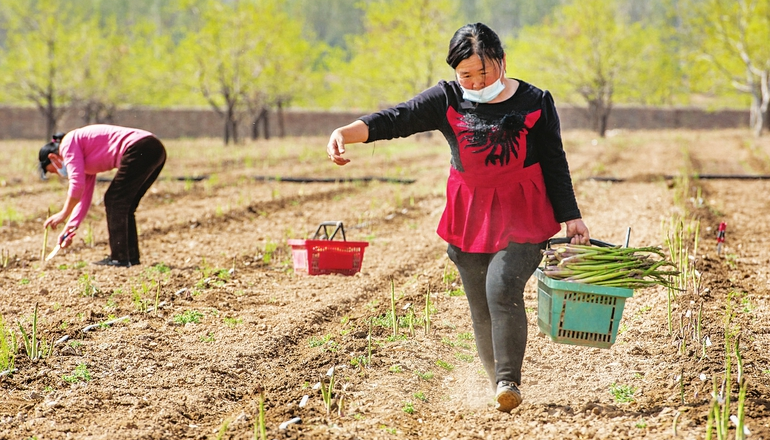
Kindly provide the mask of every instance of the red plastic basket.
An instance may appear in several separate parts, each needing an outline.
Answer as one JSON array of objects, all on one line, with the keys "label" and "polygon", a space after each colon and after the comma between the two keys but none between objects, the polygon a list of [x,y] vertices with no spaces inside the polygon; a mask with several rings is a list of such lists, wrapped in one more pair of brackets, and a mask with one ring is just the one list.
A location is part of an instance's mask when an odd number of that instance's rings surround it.
[{"label": "red plastic basket", "polygon": [[[370,243],[346,241],[342,222],[322,222],[312,240],[298,239],[289,239],[288,243],[292,248],[292,256],[295,273],[314,275],[333,274],[353,275],[361,270],[365,247]],[[342,232],[343,241],[332,241],[338,231]],[[329,235],[327,229],[330,225],[336,227],[333,233]]]}]

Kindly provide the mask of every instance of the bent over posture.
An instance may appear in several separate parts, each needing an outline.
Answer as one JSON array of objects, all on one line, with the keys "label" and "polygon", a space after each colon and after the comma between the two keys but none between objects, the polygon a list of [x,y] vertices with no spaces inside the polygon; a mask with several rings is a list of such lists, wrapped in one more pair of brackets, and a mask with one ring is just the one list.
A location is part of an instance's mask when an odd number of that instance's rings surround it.
[{"label": "bent over posture", "polygon": [[69,179],[67,198],[61,211],[51,216],[45,221],[44,226],[54,228],[69,218],[57,241],[63,248],[70,245],[77,229],[85,217],[90,207],[95,185],[97,173],[118,169],[104,197],[109,236],[110,256],[93,264],[126,267],[140,264],[137,230],[134,213],[141,199],[160,174],[166,159],[166,151],[162,143],[150,132],[138,129],[111,125],[96,124],[83,127],[67,133],[61,138],[55,137],[53,141],[43,146],[39,153],[39,168],[44,179],[47,171]]}]

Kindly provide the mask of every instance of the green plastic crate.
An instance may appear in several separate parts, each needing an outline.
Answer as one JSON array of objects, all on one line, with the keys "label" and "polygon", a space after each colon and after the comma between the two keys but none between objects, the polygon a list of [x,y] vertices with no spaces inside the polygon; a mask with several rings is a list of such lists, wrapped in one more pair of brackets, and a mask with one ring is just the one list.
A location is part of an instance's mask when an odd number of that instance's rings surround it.
[{"label": "green plastic crate", "polygon": [[626,299],[633,296],[633,289],[599,286],[551,279],[543,273],[541,269],[537,269],[535,273],[538,280],[538,325],[541,333],[549,336],[554,342],[602,348],[610,348],[615,342]]}]

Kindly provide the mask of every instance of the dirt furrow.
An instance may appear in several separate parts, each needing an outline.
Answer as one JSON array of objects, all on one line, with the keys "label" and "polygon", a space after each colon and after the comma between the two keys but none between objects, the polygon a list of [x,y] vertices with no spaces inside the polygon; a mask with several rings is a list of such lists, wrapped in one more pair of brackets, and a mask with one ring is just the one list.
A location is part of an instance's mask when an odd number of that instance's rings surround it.
[{"label": "dirt furrow", "polygon": [[[538,298],[533,279],[525,291],[529,337],[523,375],[524,404],[510,415],[494,411],[488,385],[475,351],[465,297],[453,294],[460,284],[435,229],[442,209],[447,156],[443,142],[397,142],[351,148],[352,164],[338,169],[324,160],[320,140],[272,143],[226,149],[203,142],[169,142],[168,175],[211,174],[212,180],[193,183],[159,180],[138,209],[143,265],[124,270],[85,265],[106,253],[103,210],[96,205],[92,219],[97,244],[61,253],[49,267],[39,267],[40,230],[33,219],[3,224],[3,247],[11,243],[25,261],[0,270],[0,311],[8,328],[29,327],[35,302],[40,306],[39,330],[48,341],[68,335],[49,358],[32,363],[20,351],[15,375],[0,377],[0,438],[253,438],[258,389],[264,386],[268,439],[363,439],[632,438],[668,439],[674,436],[691,439],[704,437],[713,379],[725,374],[725,334],[740,328],[743,372],[749,384],[745,411],[752,438],[770,438],[768,339],[768,237],[770,206],[766,182],[670,181],[638,177],[714,170],[718,164],[724,169],[757,171],[767,143],[749,140],[735,132],[664,132],[619,132],[595,142],[592,133],[564,133],[581,211],[595,238],[622,244],[630,227],[630,246],[663,245],[668,222],[677,215],[700,219],[702,240],[693,261],[703,280],[699,290],[679,294],[671,304],[669,333],[669,292],[661,288],[639,289],[626,303],[616,343],[609,349],[571,346],[538,337]],[[324,220],[344,220],[348,240],[369,242],[361,272],[353,277],[294,275],[287,238],[305,238]],[[412,186],[376,182],[347,184],[256,182],[248,176],[258,175],[391,176],[417,178]],[[339,383],[328,415],[319,391],[311,388],[334,364]],[[31,213],[57,197],[55,191],[34,192],[39,182],[22,181],[34,191],[23,198]],[[683,324],[691,331],[696,316],[711,346],[691,337],[682,345]],[[728,223],[724,255],[716,255],[714,234],[720,220]],[[396,294],[396,312],[402,321],[395,338],[389,325],[391,282]],[[82,334],[81,328],[123,316],[131,320]],[[423,318],[426,292],[431,290],[431,331],[426,333]],[[617,385],[634,389],[631,402],[620,402],[612,391]],[[583,180],[593,174],[621,177],[622,183]],[[90,380],[71,379],[81,364],[90,374]],[[302,422],[280,431],[278,425],[297,416]],[[407,323],[410,310],[416,313],[413,335]],[[725,326],[728,310],[732,310],[732,329]],[[305,408],[298,407],[304,395],[310,396]],[[371,356],[368,335],[372,321]]]}]

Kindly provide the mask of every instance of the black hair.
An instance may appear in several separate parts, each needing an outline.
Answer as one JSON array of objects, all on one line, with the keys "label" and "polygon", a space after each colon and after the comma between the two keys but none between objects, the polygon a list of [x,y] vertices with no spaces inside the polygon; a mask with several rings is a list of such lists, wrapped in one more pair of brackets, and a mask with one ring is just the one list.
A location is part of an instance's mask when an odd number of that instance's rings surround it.
[{"label": "black hair", "polygon": [[38,160],[39,158],[38,168],[41,178],[45,180],[47,171],[46,168],[51,162],[51,161],[48,155],[52,153],[55,154],[59,154],[59,149],[60,143],[65,134],[60,132],[52,135],[52,140],[44,145],[40,150]]},{"label": "black hair", "polygon": [[475,23],[473,24],[467,24],[456,31],[449,44],[449,49],[446,61],[448,65],[455,69],[459,63],[475,54],[480,57],[483,65],[489,60],[501,64],[505,54],[500,40],[497,34],[491,29],[483,23]]}]

